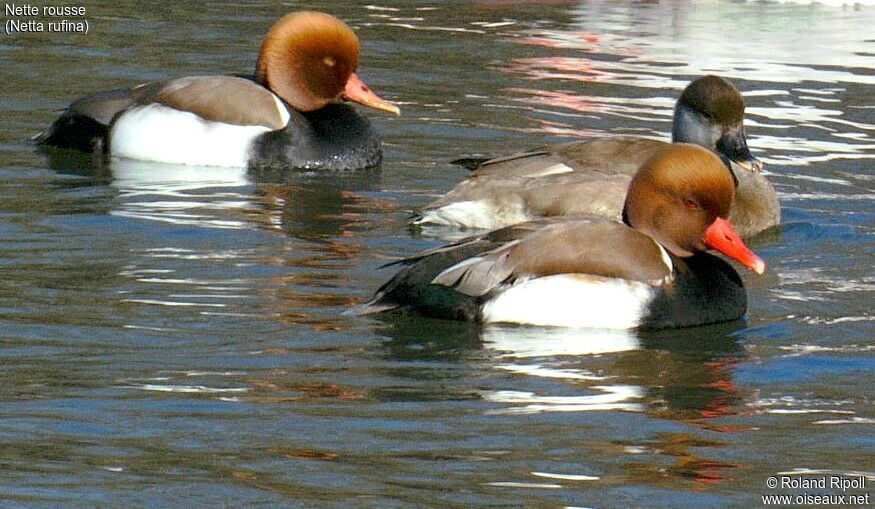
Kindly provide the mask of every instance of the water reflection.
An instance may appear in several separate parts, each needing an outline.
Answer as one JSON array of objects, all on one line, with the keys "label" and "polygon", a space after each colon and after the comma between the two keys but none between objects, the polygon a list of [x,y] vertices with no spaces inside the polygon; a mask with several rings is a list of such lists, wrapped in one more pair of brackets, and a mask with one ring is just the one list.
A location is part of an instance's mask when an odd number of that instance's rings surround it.
[{"label": "water reflection", "polygon": [[[104,186],[113,192],[103,213],[132,225],[152,224],[144,238],[135,240],[118,275],[137,285],[123,290],[122,304],[149,307],[194,308],[199,316],[260,317],[288,324],[305,324],[319,330],[338,330],[341,325],[332,309],[348,307],[354,299],[346,293],[346,280],[337,270],[354,264],[367,246],[357,237],[375,227],[373,217],[394,211],[394,203],[379,197],[380,170],[347,174],[292,172],[250,172],[237,168],[183,166],[114,158],[106,160],[68,151],[47,149],[48,162],[58,173],[87,177],[71,181],[77,185]],[[238,241],[215,234],[211,230],[234,230]],[[173,241],[174,236],[194,234],[185,246]],[[272,267],[255,278],[249,268]],[[252,312],[250,302],[263,302],[256,314]],[[151,324],[132,322],[127,326],[156,328]],[[256,235],[260,231],[274,234],[266,238]]]},{"label": "water reflection", "polygon": [[[798,47],[812,45],[808,29],[776,39],[774,23],[814,26],[824,22],[824,6],[770,8],[767,12],[737,4],[715,3],[694,6],[665,2],[631,5],[582,2],[573,11],[571,26],[558,28],[529,28],[505,36],[514,44],[548,49],[553,54],[532,56],[515,56],[495,67],[497,71],[534,80],[535,86],[504,88],[512,100],[537,123],[524,131],[571,136],[603,135],[607,131],[666,136],[674,97],[689,81],[683,78],[717,72],[738,84],[748,99],[750,145],[755,149],[768,149],[767,163],[798,166],[837,159],[873,159],[875,125],[861,112],[850,112],[836,107],[850,98],[857,85],[875,83],[871,73],[861,71],[871,65],[871,52],[864,40],[842,36],[864,30],[865,19],[850,13],[830,19],[831,28],[818,33],[824,45],[799,53]],[[598,94],[609,85],[622,85],[629,94],[622,97]],[[827,138],[803,134],[806,126],[820,129]],[[726,19],[733,19],[733,31],[722,30]],[[743,44],[744,61],[739,61],[739,44]],[[620,123],[604,122],[615,117]]]},{"label": "water reflection", "polygon": [[[638,460],[630,460],[625,466],[628,472],[628,480],[635,483],[645,483],[670,489],[676,487],[679,481],[691,481],[702,484],[718,484],[727,481],[733,471],[743,465],[704,456],[703,451],[710,449],[726,447],[727,442],[720,440],[706,439],[691,433],[658,433],[650,439],[639,442],[619,441],[615,444],[622,447],[625,452],[635,455],[640,455]],[[643,459],[648,456],[670,459],[671,464],[659,465]]]},{"label": "water reflection", "polygon": [[[617,407],[621,409],[643,411],[662,418],[693,423],[710,428],[706,420],[735,413],[741,402],[731,376],[732,365],[744,359],[744,352],[730,334],[742,326],[736,323],[726,326],[669,332],[651,333],[576,330],[516,331],[510,328],[486,329],[482,336],[486,347],[501,351],[500,358],[513,362],[499,364],[495,367],[514,373],[563,380],[578,387],[607,394],[593,400],[597,403],[609,400],[614,403],[628,402],[633,404]],[[512,401],[504,392],[495,399],[515,403],[513,411],[539,412],[548,411],[587,410],[587,405],[576,406],[574,399],[544,395],[542,400],[532,395]],[[597,404],[590,409],[600,409]]]},{"label": "water reflection", "polygon": [[356,232],[370,228],[370,224],[366,219],[369,214],[383,214],[393,212],[396,208],[394,203],[377,196],[381,182],[381,175],[378,169],[364,172],[327,174],[261,172],[249,175],[257,182],[256,194],[279,211],[278,216],[270,220],[289,236],[310,240],[330,242],[333,237],[353,237]]},{"label": "water reflection", "polygon": [[[747,362],[747,354],[734,335],[745,323],[737,322],[700,328],[644,333],[598,330],[501,326],[478,326],[466,323],[428,319],[404,314],[376,315],[379,332],[390,337],[382,346],[389,357],[399,361],[424,360],[464,362],[505,373],[497,387],[480,389],[477,397],[493,405],[486,413],[493,415],[518,415],[560,412],[639,412],[655,418],[691,425],[704,431],[733,433],[749,431],[749,427],[711,423],[717,419],[744,413],[746,403],[753,396],[743,393],[733,382],[733,369],[739,363]],[[735,468],[734,464],[707,458],[702,448],[723,446],[723,441],[699,439],[694,432],[681,433],[663,433],[645,440],[619,442],[624,455],[634,455],[628,464],[629,475],[643,483],[659,469],[659,484],[672,484],[671,478],[701,482],[719,482],[725,477],[724,470]],[[642,461],[640,455],[675,456],[677,464],[667,470]],[[453,399],[465,395],[448,393],[442,397]]]},{"label": "water reflection", "polygon": [[119,191],[118,200],[119,204],[112,214],[135,219],[166,222],[174,225],[237,229],[249,227],[247,221],[228,216],[235,211],[244,211],[252,206],[247,195],[236,190],[250,183],[244,169],[215,167],[192,167],[113,158],[110,165],[113,178],[111,186]]},{"label": "water reflection", "polygon": [[366,213],[381,213],[393,210],[392,203],[372,196],[378,190],[381,179],[379,168],[370,171],[331,174],[304,172],[261,171],[252,172],[242,168],[206,167],[167,164],[119,158],[103,158],[73,151],[44,147],[39,150],[47,157],[48,166],[60,174],[88,177],[91,185],[108,185],[117,192],[117,206],[110,213],[118,216],[185,226],[238,229],[253,228],[278,229],[291,236],[311,240],[326,240],[336,236],[347,237],[356,227],[362,227],[361,216]]}]

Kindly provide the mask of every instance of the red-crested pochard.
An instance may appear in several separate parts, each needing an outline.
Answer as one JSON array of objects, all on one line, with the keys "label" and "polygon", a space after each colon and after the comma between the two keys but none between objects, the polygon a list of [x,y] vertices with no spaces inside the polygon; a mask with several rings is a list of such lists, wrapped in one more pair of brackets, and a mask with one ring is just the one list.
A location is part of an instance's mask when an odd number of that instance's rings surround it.
[{"label": "red-crested pochard", "polygon": [[360,50],[359,39],[348,25],[331,15],[319,12],[293,12],[279,19],[269,30],[261,46],[254,76],[192,76],[92,94],[74,101],[48,129],[34,138],[40,144],[109,154],[119,157],[159,162],[208,166],[345,170],[369,168],[378,165],[381,159],[380,141],[369,122],[352,108],[338,102],[345,99],[398,115],[399,109],[372,92],[356,74]]},{"label": "red-crested pochard", "polygon": [[[560,144],[533,151],[485,161],[472,159],[458,161],[475,171],[445,195],[427,206],[414,220],[414,224],[459,228],[494,229],[537,218],[586,213],[619,219],[629,182],[641,164],[666,146],[667,142],[624,136]],[[718,153],[730,165],[737,183],[736,196],[728,216],[743,238],[780,223],[780,207],[775,190],[761,173],[762,163],[752,156],[748,148],[743,125],[744,101],[734,86],[722,77],[704,76],[693,81],[685,89],[676,104],[673,121],[672,142],[694,143]]]},{"label": "red-crested pochard", "polygon": [[371,300],[349,311],[360,314],[404,307],[431,316],[483,322],[503,322],[538,325],[620,329],[694,326],[737,319],[746,312],[746,294],[739,275],[727,262],[703,251],[709,247],[731,257],[758,274],[765,270],[765,262],[747,248],[727,219],[734,194],[734,180],[722,160],[712,152],[691,144],[675,144],[664,147],[641,167],[629,186],[623,214],[626,224],[595,216],[573,216],[541,219],[508,227],[425,252],[397,263],[408,265],[378,290]]}]

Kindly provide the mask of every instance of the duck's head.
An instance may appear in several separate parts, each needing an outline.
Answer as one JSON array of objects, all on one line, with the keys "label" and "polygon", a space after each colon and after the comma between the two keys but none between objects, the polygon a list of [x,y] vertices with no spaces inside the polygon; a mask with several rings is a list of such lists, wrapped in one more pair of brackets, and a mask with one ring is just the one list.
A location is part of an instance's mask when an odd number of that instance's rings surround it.
[{"label": "duck's head", "polygon": [[351,28],[340,20],[326,13],[303,11],[288,14],[277,21],[268,32],[262,44],[256,66],[256,79],[298,111],[311,111],[319,109],[331,102],[339,100],[347,100],[395,114],[399,113],[398,107],[379,97],[355,74],[360,51],[359,40]]},{"label": "duck's head", "polygon": [[675,109],[673,124],[673,141],[680,143],[694,143],[714,151],[745,170],[752,171],[761,171],[763,164],[751,154],[747,145],[743,123],[745,106],[742,96],[730,82],[718,76],[709,75],[697,79],[690,83],[681,94]]},{"label": "duck's head", "polygon": [[729,170],[717,155],[699,146],[691,144],[672,144],[642,165],[630,184],[623,212],[624,220],[632,227],[647,234],[676,256],[687,257],[709,248],[719,251],[759,274],[765,270],[765,263],[746,246],[727,219],[735,188],[734,182]]}]

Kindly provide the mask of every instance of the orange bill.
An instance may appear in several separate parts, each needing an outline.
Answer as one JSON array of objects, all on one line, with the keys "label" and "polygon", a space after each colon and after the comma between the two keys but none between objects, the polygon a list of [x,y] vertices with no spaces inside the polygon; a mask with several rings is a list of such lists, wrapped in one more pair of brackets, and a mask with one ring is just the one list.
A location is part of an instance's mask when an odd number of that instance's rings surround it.
[{"label": "orange bill", "polygon": [[762,274],[765,269],[765,262],[748,248],[743,242],[728,220],[718,217],[707,229],[705,235],[705,243],[708,247],[718,251],[734,259],[746,267],[758,274]]},{"label": "orange bill", "polygon": [[381,98],[375,93],[353,72],[347,82],[342,97],[343,99],[361,104],[365,106],[392,113],[396,115],[400,115],[400,109],[393,104]]}]

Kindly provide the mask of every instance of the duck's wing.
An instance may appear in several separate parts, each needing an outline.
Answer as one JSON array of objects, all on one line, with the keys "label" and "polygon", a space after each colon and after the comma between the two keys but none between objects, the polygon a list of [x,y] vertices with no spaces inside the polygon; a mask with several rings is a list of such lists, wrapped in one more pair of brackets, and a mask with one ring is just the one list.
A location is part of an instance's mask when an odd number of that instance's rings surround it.
[{"label": "duck's wing", "polygon": [[483,296],[502,285],[524,278],[533,278],[561,274],[613,278],[652,283],[663,280],[671,274],[671,264],[666,253],[649,237],[622,224],[600,218],[561,221],[539,228],[518,239],[511,240],[492,250],[463,260],[449,267],[432,279],[431,283],[450,287],[459,292],[476,297]]},{"label": "duck's wing", "polygon": [[553,219],[546,219],[512,226],[470,237],[448,245],[425,250],[410,257],[386,264],[382,267],[398,265],[405,266],[399,272],[377,290],[372,298],[366,302],[348,310],[345,314],[367,314],[401,307],[412,301],[439,301],[440,305],[448,308],[461,307],[467,312],[472,312],[473,301],[442,286],[433,285],[432,280],[445,270],[465,260],[493,250],[524,237],[543,226],[558,221]]},{"label": "duck's wing", "polygon": [[170,80],[162,83],[160,87],[151,89],[138,102],[142,104],[157,103],[177,110],[190,112],[206,120],[236,125],[249,126],[260,125],[275,130],[281,129],[288,123],[290,116],[288,108],[277,96],[261,85],[251,80],[235,76],[196,76]]},{"label": "duck's wing", "polygon": [[562,173],[530,178],[522,177],[474,176],[462,181],[446,194],[425,207],[413,220],[414,225],[443,225],[467,228],[498,228],[517,223],[547,217],[589,214],[619,220],[631,176],[624,174],[601,175],[588,173]]},{"label": "duck's wing", "polygon": [[245,126],[260,125],[275,130],[283,128],[289,121],[290,113],[285,103],[268,90],[252,80],[233,76],[195,76],[145,84],[130,88],[109,90],[88,95],[73,101],[47,129],[32,138],[37,144],[76,149],[88,152],[101,152],[107,148],[106,140],[111,123],[122,113],[136,107],[157,104],[192,113],[205,120]]},{"label": "duck's wing", "polygon": [[580,142],[573,142],[483,162],[468,176],[446,194],[429,204],[414,218],[413,223],[420,225],[437,225],[464,228],[496,228],[541,217],[592,214],[616,220],[620,218],[627,188],[632,177],[642,164],[669,145],[661,141],[632,137],[612,137]]},{"label": "duck's wing", "polygon": [[410,263],[379,289],[371,300],[350,312],[360,314],[407,306],[430,309],[431,314],[451,317],[476,316],[476,307],[480,300],[501,287],[519,280],[559,274],[579,275],[585,277],[619,278],[654,283],[671,276],[671,263],[663,250],[649,237],[622,224],[600,218],[550,219],[516,225],[464,240],[454,244],[421,253],[401,263]]},{"label": "duck's wing", "polygon": [[633,175],[642,163],[667,146],[663,141],[627,136],[616,136],[554,145],[480,162],[476,159],[465,159],[457,160],[469,167],[476,165],[472,175],[500,177],[507,178],[521,177],[530,178],[569,173],[590,173],[598,175],[626,174]]}]

